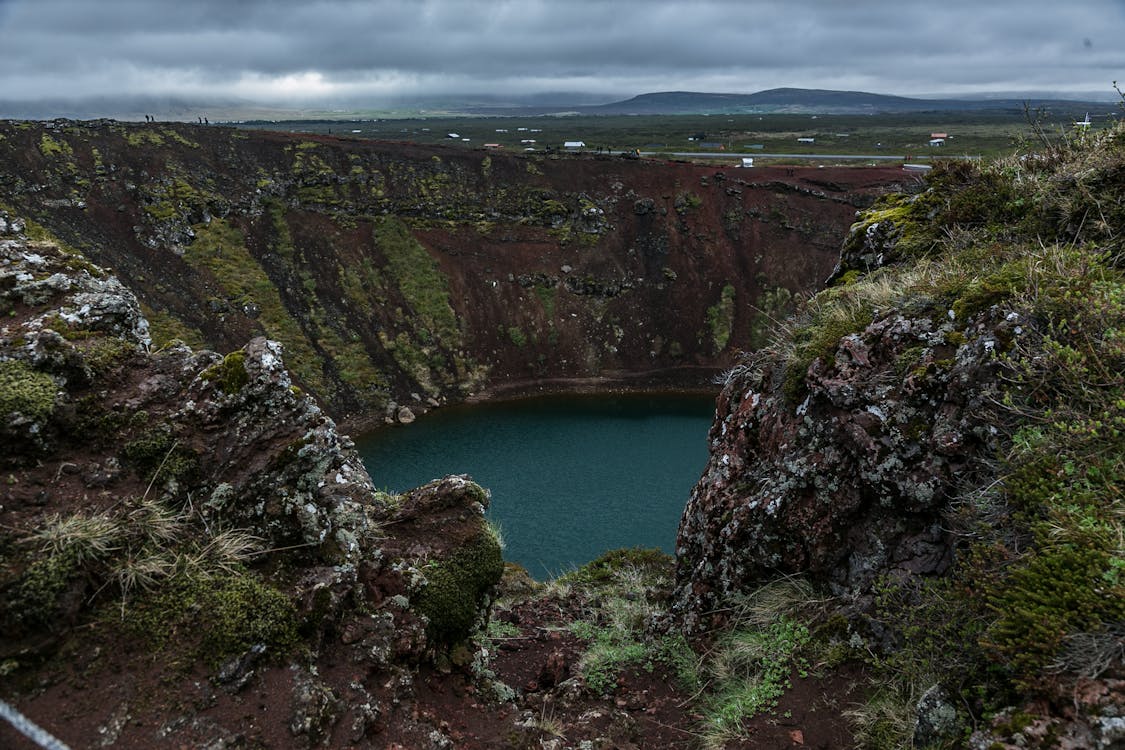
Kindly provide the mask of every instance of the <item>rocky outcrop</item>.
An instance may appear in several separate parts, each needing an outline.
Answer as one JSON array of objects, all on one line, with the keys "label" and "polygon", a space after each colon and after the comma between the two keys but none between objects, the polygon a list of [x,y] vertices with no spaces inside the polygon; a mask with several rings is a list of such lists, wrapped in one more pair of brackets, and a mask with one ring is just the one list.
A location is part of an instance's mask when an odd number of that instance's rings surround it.
[{"label": "rocky outcrop", "polygon": [[[828,355],[803,364],[777,360],[764,353],[731,370],[717,405],[717,417],[709,435],[711,458],[685,509],[676,545],[680,564],[680,606],[685,613],[709,612],[730,595],[776,575],[803,573],[829,583],[837,593],[867,592],[876,578],[897,570],[909,576],[942,573],[951,562],[951,539],[942,523],[951,498],[988,474],[988,463],[997,450],[996,430],[987,416],[998,397],[996,346],[1017,336],[1021,316],[1000,309],[980,316],[965,326],[940,313],[912,315],[889,309],[862,329],[843,337]],[[796,399],[782,387],[790,368],[804,366]]]},{"label": "rocky outcrop", "polygon": [[[51,717],[61,702],[109,729],[97,731],[116,747],[244,742],[290,747],[370,745],[393,722],[397,732],[413,732],[411,715],[394,716],[413,700],[413,677],[419,664],[444,663],[484,621],[503,566],[498,539],[483,518],[489,494],[466,477],[448,477],[400,497],[377,492],[350,442],[310,396],[291,381],[280,343],[259,336],[226,356],[176,343],[152,352],[145,318],[135,297],[112,276],[44,235],[31,239],[24,221],[0,210],[0,301],[6,314],[0,333],[0,409],[4,434],[0,457],[0,660],[0,692],[78,747],[87,744],[94,727]],[[264,691],[255,704],[274,718],[255,729],[246,723],[242,706],[250,690]],[[133,684],[148,691],[139,702]]]}]

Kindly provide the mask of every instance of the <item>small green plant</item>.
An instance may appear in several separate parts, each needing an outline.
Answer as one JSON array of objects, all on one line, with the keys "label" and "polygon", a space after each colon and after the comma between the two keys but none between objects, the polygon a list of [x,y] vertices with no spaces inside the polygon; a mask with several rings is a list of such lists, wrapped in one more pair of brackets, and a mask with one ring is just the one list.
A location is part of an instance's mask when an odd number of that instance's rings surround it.
[{"label": "small green plant", "polygon": [[638,548],[614,550],[550,582],[546,595],[570,598],[576,594],[596,597],[599,606],[591,609],[587,618],[571,622],[570,632],[587,643],[578,667],[588,689],[600,695],[613,693],[623,669],[632,668],[653,671],[659,667],[668,670],[685,689],[694,690],[699,686],[698,664],[694,652],[682,635],[655,631],[651,625],[663,608],[660,598],[671,584],[672,559],[662,551]]},{"label": "small green plant", "polygon": [[899,750],[912,747],[915,720],[917,697],[909,692],[902,692],[894,688],[882,688],[861,704],[845,710],[844,715],[852,725],[857,747],[863,750]]},{"label": "small green plant", "polygon": [[46,624],[53,620],[66,590],[94,588],[94,598],[103,592],[120,597],[121,616],[124,620],[127,604],[141,593],[158,590],[185,576],[204,579],[217,574],[234,575],[260,548],[260,540],[245,531],[196,528],[188,514],[173,511],[158,500],[146,497],[121,503],[115,510],[54,516],[20,540],[31,561],[16,586],[7,608],[25,625]]},{"label": "small green plant", "polygon": [[704,733],[709,747],[722,747],[728,740],[744,735],[746,722],[758,715],[776,708],[780,698],[790,686],[790,677],[796,671],[808,670],[809,663],[804,653],[811,640],[809,627],[789,617],[783,617],[762,628],[733,630],[720,639],[707,663],[707,671],[712,679],[712,690],[705,702]]},{"label": "small green plant", "polygon": [[528,341],[528,337],[519,326],[509,326],[507,329],[507,334],[510,341],[518,347],[525,347]]}]

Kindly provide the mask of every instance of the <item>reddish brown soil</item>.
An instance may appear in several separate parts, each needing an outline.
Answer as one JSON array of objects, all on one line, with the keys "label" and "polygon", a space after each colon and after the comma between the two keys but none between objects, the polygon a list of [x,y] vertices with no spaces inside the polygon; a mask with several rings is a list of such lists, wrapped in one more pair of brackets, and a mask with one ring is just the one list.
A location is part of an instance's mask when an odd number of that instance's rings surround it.
[{"label": "reddish brown soil", "polygon": [[[597,747],[685,750],[699,746],[699,717],[691,706],[694,696],[676,687],[675,678],[666,667],[625,669],[611,696],[594,696],[574,679],[585,644],[565,627],[588,610],[581,596],[567,599],[531,598],[495,613],[519,632],[494,641],[490,665],[497,678],[517,691],[515,702],[497,703],[467,668],[421,667],[405,695],[392,684],[400,677],[334,657],[332,644],[326,645],[317,663],[319,679],[332,687],[345,708],[324,733],[324,746],[334,748],[432,748],[429,737],[436,729],[459,750],[550,747],[551,740],[561,740],[559,747],[573,747],[588,739]],[[110,624],[99,624],[95,639],[83,639],[81,648],[63,645],[31,685],[6,686],[4,694],[19,688],[18,708],[73,748],[108,746],[122,749],[227,747],[240,748],[303,748],[289,729],[294,715],[294,688],[299,678],[292,669],[274,665],[260,670],[239,691],[214,685],[214,672],[197,665],[186,668],[151,656]],[[853,746],[843,711],[861,696],[862,673],[844,670],[827,679],[793,676],[792,686],[773,711],[752,721],[746,741],[728,744],[728,750],[835,749]],[[352,732],[359,706],[373,698],[381,710],[379,718],[364,734]],[[5,725],[0,726],[0,747],[12,750],[35,750],[36,746]]]}]

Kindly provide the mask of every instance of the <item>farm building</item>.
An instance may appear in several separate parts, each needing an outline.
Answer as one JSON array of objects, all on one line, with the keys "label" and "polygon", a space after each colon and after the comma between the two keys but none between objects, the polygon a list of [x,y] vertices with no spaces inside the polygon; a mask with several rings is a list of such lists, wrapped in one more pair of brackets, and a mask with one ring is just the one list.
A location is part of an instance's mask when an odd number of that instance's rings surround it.
[{"label": "farm building", "polygon": [[939,147],[945,145],[945,138],[931,138],[929,142],[929,146],[934,147]]},{"label": "farm building", "polygon": [[582,141],[565,141],[564,144],[564,148],[569,149],[578,149],[585,148],[586,144]]}]

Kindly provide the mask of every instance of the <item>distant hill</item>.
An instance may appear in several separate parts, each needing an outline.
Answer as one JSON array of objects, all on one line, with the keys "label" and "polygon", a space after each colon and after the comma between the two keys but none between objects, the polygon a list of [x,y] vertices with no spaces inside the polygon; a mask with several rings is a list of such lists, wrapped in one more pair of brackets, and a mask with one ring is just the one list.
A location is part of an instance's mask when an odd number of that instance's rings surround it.
[{"label": "distant hill", "polygon": [[856,114],[896,113],[934,111],[1022,110],[1024,106],[1073,109],[1104,107],[1107,103],[1058,99],[925,99],[886,95],[867,92],[790,88],[777,88],[749,94],[682,92],[662,92],[643,94],[623,101],[582,109],[585,114],[756,114],[779,113]]}]

